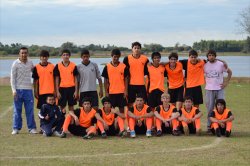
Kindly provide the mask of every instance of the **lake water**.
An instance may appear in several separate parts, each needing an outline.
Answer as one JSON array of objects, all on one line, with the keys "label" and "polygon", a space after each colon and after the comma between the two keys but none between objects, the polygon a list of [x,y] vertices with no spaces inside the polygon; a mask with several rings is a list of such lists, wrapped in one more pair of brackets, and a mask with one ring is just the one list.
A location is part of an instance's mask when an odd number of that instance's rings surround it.
[{"label": "lake water", "polygon": [[[219,58],[227,62],[229,67],[230,67],[233,72],[233,77],[250,77],[250,56],[221,56]],[[6,77],[10,76],[11,66],[14,60],[15,59],[10,59],[12,60],[0,60],[0,77]],[[98,64],[101,73],[104,67],[104,65],[102,65],[111,61],[111,58],[91,58],[90,60]],[[59,63],[57,62],[61,61],[61,58],[51,58],[49,61],[54,64]],[[81,59],[79,58],[71,58],[70,60],[73,62],[77,64],[81,63]],[[32,59],[33,63],[35,64],[39,63],[40,60],[38,59]],[[167,61],[167,57],[162,57],[162,60],[160,61]],[[180,60],[186,58],[188,57],[179,57]],[[200,56],[200,58],[202,58],[207,59],[204,57]],[[120,58],[120,61],[124,60],[122,59],[124,58]]]}]

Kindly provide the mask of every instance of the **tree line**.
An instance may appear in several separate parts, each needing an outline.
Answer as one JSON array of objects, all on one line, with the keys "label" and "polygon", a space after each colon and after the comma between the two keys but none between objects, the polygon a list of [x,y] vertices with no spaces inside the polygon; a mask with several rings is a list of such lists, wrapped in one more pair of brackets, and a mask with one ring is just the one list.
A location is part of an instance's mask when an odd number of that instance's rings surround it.
[{"label": "tree line", "polygon": [[[143,53],[144,52],[156,52],[154,51],[163,52],[176,52],[189,51],[193,49],[200,51],[206,51],[210,49],[214,49],[218,52],[246,52],[244,53],[250,52],[250,37],[246,37],[248,38],[245,40],[223,40],[219,41],[211,40],[202,40],[199,42],[195,42],[192,47],[184,44],[182,46],[178,43],[175,44],[175,46],[169,47],[165,47],[160,44],[150,43],[152,44],[144,44],[142,48]],[[61,50],[65,49],[69,49],[73,54],[78,54],[80,53],[82,49],[87,49],[93,52],[100,51],[106,52],[104,51],[110,51],[115,48],[119,48],[120,50],[125,52],[130,51],[130,48],[124,47],[118,47],[114,45],[97,45],[93,44],[87,45],[77,45],[72,42],[64,42],[60,47],[44,46],[39,46],[37,45],[25,46],[29,48],[29,52],[30,56],[39,56],[40,51],[43,50],[47,50],[49,51],[51,56],[57,56],[59,55]],[[4,56],[5,55],[9,55],[18,54],[19,52],[19,48],[26,45],[24,45],[20,43],[4,44],[0,42],[0,55]]]}]

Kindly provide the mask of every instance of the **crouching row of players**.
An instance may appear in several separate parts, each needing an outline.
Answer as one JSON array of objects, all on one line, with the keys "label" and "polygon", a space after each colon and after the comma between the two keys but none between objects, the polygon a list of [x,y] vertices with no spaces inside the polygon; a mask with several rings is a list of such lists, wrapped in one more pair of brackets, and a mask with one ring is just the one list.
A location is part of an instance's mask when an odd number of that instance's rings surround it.
[{"label": "crouching row of players", "polygon": [[[129,108],[126,115],[123,111],[119,111],[111,107],[111,103],[109,97],[104,97],[102,100],[103,108],[97,111],[91,107],[91,100],[88,98],[83,98],[82,107],[70,112],[64,119],[64,116],[55,104],[54,96],[47,96],[47,104],[44,104],[39,114],[41,129],[44,135],[48,136],[55,135],[62,138],[66,138],[66,133],[70,132],[72,135],[81,136],[85,139],[89,139],[98,133],[103,137],[118,135],[122,137],[126,136],[127,133],[124,127],[126,117],[130,131],[130,137],[134,138],[138,134],[145,134],[149,137],[152,136],[152,128],[154,123],[156,127],[156,135],[160,136],[164,133],[168,133],[177,136],[182,132],[186,135],[193,133],[199,135],[201,134],[201,129],[200,120],[202,113],[200,110],[193,106],[192,98],[187,96],[184,100],[184,106],[179,110],[169,103],[170,99],[169,94],[163,93],[161,99],[163,104],[157,107],[154,111],[144,103],[143,97],[139,95],[137,96],[133,107]],[[209,115],[212,123],[211,127],[214,134],[215,134],[219,137],[222,135],[229,137],[231,133],[232,123],[234,118],[230,110],[226,108],[225,100],[219,98],[216,102],[214,111]]]}]

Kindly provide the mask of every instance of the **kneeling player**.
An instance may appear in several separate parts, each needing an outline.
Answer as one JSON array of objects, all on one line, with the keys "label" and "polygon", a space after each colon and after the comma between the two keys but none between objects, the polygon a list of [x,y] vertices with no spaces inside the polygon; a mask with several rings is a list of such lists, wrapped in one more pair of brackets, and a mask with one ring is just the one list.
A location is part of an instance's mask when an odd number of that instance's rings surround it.
[{"label": "kneeling player", "polygon": [[197,108],[193,106],[193,102],[192,97],[187,96],[187,97],[184,98],[184,106],[181,110],[181,117],[179,119],[181,122],[183,129],[185,135],[189,135],[189,133],[197,133],[195,134],[199,135],[201,134],[200,121],[200,117],[202,116],[202,112]]},{"label": "kneeling player", "polygon": [[125,137],[126,133],[124,129],[124,121],[125,117],[124,113],[121,112],[113,108],[111,108],[111,102],[109,97],[104,97],[102,100],[103,108],[99,109],[98,112],[102,118],[103,120],[104,121],[98,120],[97,121],[97,125],[99,129],[101,132],[102,137],[104,138],[108,135],[109,136],[113,136],[118,134],[123,137],[124,135]]},{"label": "kneeling player", "polygon": [[68,132],[68,131],[72,134],[78,136],[83,136],[84,139],[89,139],[93,137],[96,133],[96,127],[93,125],[96,123],[96,119],[101,120],[103,120],[102,119],[98,113],[97,114],[96,110],[91,107],[91,99],[89,98],[83,98],[82,105],[82,107],[78,109],[74,110],[75,111],[67,116],[63,125],[63,131],[61,135],[62,139],[66,137],[66,132]]},{"label": "kneeling player", "polygon": [[151,136],[152,136],[151,132],[152,124],[153,121],[152,120],[153,115],[154,115],[151,109],[148,105],[144,104],[144,100],[143,95],[138,94],[136,97],[135,104],[134,103],[133,107],[129,108],[128,113],[128,119],[130,131],[130,137],[134,138],[135,136],[136,138],[136,133],[139,134],[144,134],[146,131],[146,136],[150,137]]},{"label": "kneeling player", "polygon": [[219,137],[222,135],[226,135],[224,136],[229,137],[231,133],[232,123],[232,122],[234,119],[234,117],[229,109],[226,108],[226,103],[224,99],[217,99],[215,106],[215,108],[211,113],[209,116],[211,121],[212,122],[211,127],[213,133],[217,133],[215,134]]},{"label": "kneeling player", "polygon": [[161,100],[163,104],[157,107],[154,113],[154,114],[156,118],[157,136],[161,136],[163,132],[164,133],[172,133],[174,136],[178,136],[179,134],[177,127],[178,129],[178,118],[180,115],[179,111],[177,111],[176,107],[170,104],[169,105],[170,99],[170,95],[166,93],[163,93],[161,96]]}]

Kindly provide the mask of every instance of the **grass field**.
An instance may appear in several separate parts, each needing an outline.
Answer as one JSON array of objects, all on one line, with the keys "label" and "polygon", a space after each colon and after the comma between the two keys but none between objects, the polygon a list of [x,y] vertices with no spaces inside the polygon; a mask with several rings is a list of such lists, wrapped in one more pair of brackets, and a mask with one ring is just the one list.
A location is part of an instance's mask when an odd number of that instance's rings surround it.
[{"label": "grass field", "polygon": [[[78,137],[69,136],[65,139],[55,138],[57,137],[46,138],[39,134],[35,135],[31,135],[27,133],[26,120],[23,113],[23,128],[20,134],[13,136],[11,135],[12,113],[12,100],[11,91],[9,86],[0,86],[0,165],[91,165],[250,165],[250,125],[249,121],[250,113],[250,83],[231,83],[226,90],[227,107],[231,109],[235,117],[232,134],[231,138],[216,138],[215,136],[207,135],[203,131],[202,136],[184,136],[176,137],[169,135],[161,137],[155,137],[147,138],[144,136],[140,136],[134,139],[113,137],[105,139],[95,138],[92,140],[84,140]],[[204,114],[202,118],[202,129],[205,130],[206,122],[206,111],[203,104],[201,108]],[[39,121],[36,115],[37,126]],[[35,114],[37,115],[37,109]]]}]

